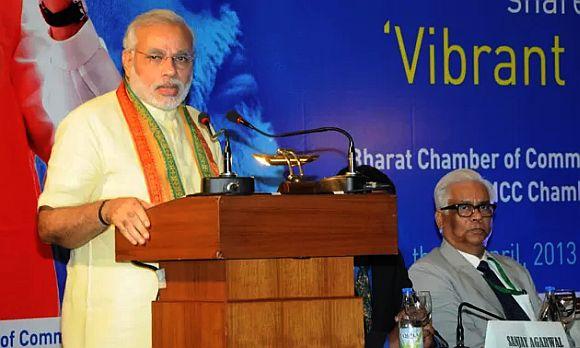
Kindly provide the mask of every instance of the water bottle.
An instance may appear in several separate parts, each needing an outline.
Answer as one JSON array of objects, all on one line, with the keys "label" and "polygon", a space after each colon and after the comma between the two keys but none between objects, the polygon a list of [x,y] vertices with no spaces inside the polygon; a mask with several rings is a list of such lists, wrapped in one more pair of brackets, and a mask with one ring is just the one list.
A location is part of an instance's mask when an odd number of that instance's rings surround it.
[{"label": "water bottle", "polygon": [[551,286],[545,286],[545,297],[542,304],[538,317],[538,321],[560,321],[557,306],[555,295],[555,287]]},{"label": "water bottle", "polygon": [[402,299],[402,316],[399,321],[399,348],[423,348],[423,338],[422,325],[419,312],[420,308],[419,302],[414,293],[413,288],[403,288],[402,291],[403,298]]}]

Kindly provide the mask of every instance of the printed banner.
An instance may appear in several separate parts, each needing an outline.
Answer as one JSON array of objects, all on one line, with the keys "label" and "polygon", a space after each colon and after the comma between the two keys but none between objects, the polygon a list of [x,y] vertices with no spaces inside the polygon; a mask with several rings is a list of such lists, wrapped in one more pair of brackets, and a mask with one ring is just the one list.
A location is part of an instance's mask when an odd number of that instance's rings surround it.
[{"label": "printed banner", "polygon": [[[580,214],[580,74],[580,0],[416,1],[317,1],[295,0],[268,2],[244,1],[220,1],[86,0],[90,17],[107,50],[94,57],[114,62],[119,72],[124,29],[137,14],[162,6],[180,13],[197,33],[197,41],[194,84],[189,99],[190,104],[210,114],[215,128],[231,128],[235,172],[256,177],[258,191],[274,191],[284,178],[284,167],[265,168],[253,160],[252,153],[274,153],[279,146],[321,155],[318,160],[305,166],[306,174],[313,177],[332,176],[346,165],[347,139],[336,132],[275,140],[226,121],[224,115],[233,107],[258,128],[271,133],[327,126],[343,127],[354,136],[357,163],[375,166],[392,177],[398,192],[399,244],[408,266],[442,241],[434,222],[433,188],[440,177],[452,169],[467,167],[477,170],[494,184],[499,204],[488,249],[514,258],[529,268],[539,292],[548,284],[560,288],[580,289],[578,273],[579,237],[577,219]],[[80,83],[78,78],[48,86],[45,78],[43,100],[53,125],[82,100],[107,91],[98,84],[116,86],[120,76],[111,69],[96,69],[107,64],[97,63],[83,67],[82,77],[97,73],[97,81]],[[0,343],[17,341],[24,330],[2,331]],[[65,275],[62,261],[57,266],[61,294]],[[85,87],[89,92],[63,90],[63,86]],[[39,71],[49,77],[45,63],[39,62]],[[45,166],[37,160],[41,178]],[[43,21],[37,12],[35,21]],[[33,335],[23,334],[31,342]]]}]

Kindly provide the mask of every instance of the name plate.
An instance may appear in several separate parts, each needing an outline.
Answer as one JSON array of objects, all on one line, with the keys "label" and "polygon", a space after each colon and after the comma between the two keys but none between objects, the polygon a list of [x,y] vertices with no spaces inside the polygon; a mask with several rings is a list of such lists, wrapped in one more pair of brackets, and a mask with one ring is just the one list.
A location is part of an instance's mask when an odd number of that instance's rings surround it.
[{"label": "name plate", "polygon": [[545,348],[549,347],[564,348],[570,348],[569,343],[561,323],[557,322],[523,321],[495,321],[488,321],[486,335],[485,348],[496,348],[503,347],[510,348],[515,347],[519,348],[534,347],[538,347]]}]

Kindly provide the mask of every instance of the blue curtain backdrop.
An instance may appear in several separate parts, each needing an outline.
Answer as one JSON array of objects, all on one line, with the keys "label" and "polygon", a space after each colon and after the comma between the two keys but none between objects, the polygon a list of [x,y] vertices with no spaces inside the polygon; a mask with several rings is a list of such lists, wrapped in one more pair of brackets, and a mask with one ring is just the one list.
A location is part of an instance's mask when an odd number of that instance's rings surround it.
[{"label": "blue curtain backdrop", "polygon": [[258,127],[277,132],[330,125],[345,128],[353,134],[358,152],[357,163],[371,164],[385,171],[397,185],[399,210],[399,243],[408,265],[441,242],[434,223],[432,192],[438,179],[452,168],[470,166],[498,185],[499,206],[488,248],[511,256],[523,263],[531,272],[539,291],[546,285],[579,289],[578,260],[580,245],[577,220],[580,215],[579,103],[580,89],[580,3],[569,0],[559,2],[512,0],[484,1],[302,1],[197,1],[87,0],[92,20],[119,67],[123,30],[135,15],[156,7],[172,8],[184,17],[198,33],[195,85],[189,102],[212,115],[216,126],[234,128],[235,169],[241,174],[257,176],[260,191],[274,191],[283,174],[281,169],[266,169],[253,162],[252,152],[274,152],[279,145],[321,154],[320,160],[305,167],[308,173],[319,177],[332,175],[345,165],[346,140],[338,134],[322,134],[300,137],[278,143],[227,123],[222,117],[227,110],[235,107]]}]

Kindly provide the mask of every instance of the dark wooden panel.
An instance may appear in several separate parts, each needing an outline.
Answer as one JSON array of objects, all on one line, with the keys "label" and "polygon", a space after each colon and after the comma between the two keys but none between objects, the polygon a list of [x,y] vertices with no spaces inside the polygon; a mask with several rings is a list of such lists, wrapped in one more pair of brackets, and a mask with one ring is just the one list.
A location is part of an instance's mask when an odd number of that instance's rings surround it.
[{"label": "dark wooden panel", "polygon": [[169,348],[216,347],[226,347],[226,337],[225,319],[226,305],[222,302],[153,302],[152,307],[153,322],[152,325],[153,334],[152,339],[152,348]]},{"label": "dark wooden panel", "polygon": [[381,254],[392,254],[397,252],[397,232],[396,197],[384,194],[367,194],[365,195],[302,195],[254,196],[250,201],[244,197],[230,197],[221,201],[221,235],[222,253],[225,258],[263,258],[305,256],[335,256]]},{"label": "dark wooden panel", "polygon": [[362,311],[362,304],[360,298],[348,298],[316,299],[281,301],[277,300],[269,301],[200,302],[155,302],[152,307],[153,317],[153,348],[228,347],[278,347],[282,348],[293,347],[363,347],[364,343]]},{"label": "dark wooden panel", "polygon": [[227,261],[228,300],[246,300],[284,298],[286,299],[299,298],[341,297],[352,296],[354,291],[353,260],[349,257],[337,258],[282,259],[258,260],[243,260]]},{"label": "dark wooden panel", "polygon": [[353,296],[353,261],[351,257],[337,258],[277,259],[247,260],[215,260],[193,261],[173,261],[163,262],[159,265],[165,269],[167,288],[159,290],[159,301],[214,301],[272,299],[283,298],[306,298],[339,297]]},{"label": "dark wooden panel", "polygon": [[232,302],[228,304],[227,317],[227,347],[314,347],[364,347],[362,304],[360,298],[335,298],[333,299],[320,299],[285,301],[266,301]]},{"label": "dark wooden panel", "polygon": [[204,260],[202,261],[171,261],[163,262],[159,265],[165,270],[167,288],[159,290],[159,300],[164,301],[183,301],[187,300],[210,301],[223,301],[227,300],[227,294],[226,269],[225,260]]},{"label": "dark wooden panel", "polygon": [[280,280],[280,274],[277,259],[262,259],[260,260],[229,260],[226,262],[227,266],[227,287],[228,299],[235,300],[271,299],[280,297],[280,288],[279,284]]},{"label": "dark wooden panel", "polygon": [[148,213],[152,222],[151,239],[146,246],[132,246],[117,232],[116,239],[117,260],[139,260],[143,261],[201,259],[244,259],[329,256],[347,256],[377,254],[391,254],[397,252],[397,216],[395,196],[379,193],[354,195],[273,195],[189,197],[165,203],[150,209]]},{"label": "dark wooden panel", "polygon": [[[262,346],[285,347],[303,346],[314,347],[363,347],[362,306],[360,299],[353,297],[353,264],[351,255],[397,253],[396,197],[384,194],[362,195],[318,195],[189,197],[157,206],[148,211],[152,223],[151,240],[146,247],[131,247],[122,236],[116,235],[118,260],[162,261],[167,273],[167,289],[160,290],[160,300],[153,303],[154,347],[249,347]],[[310,256],[333,256],[329,258],[307,258]]]},{"label": "dark wooden panel", "polygon": [[335,258],[313,258],[305,260],[301,259],[279,259],[279,298],[318,297],[346,297],[354,295],[354,277],[353,272],[354,266],[352,257],[339,257]]}]

